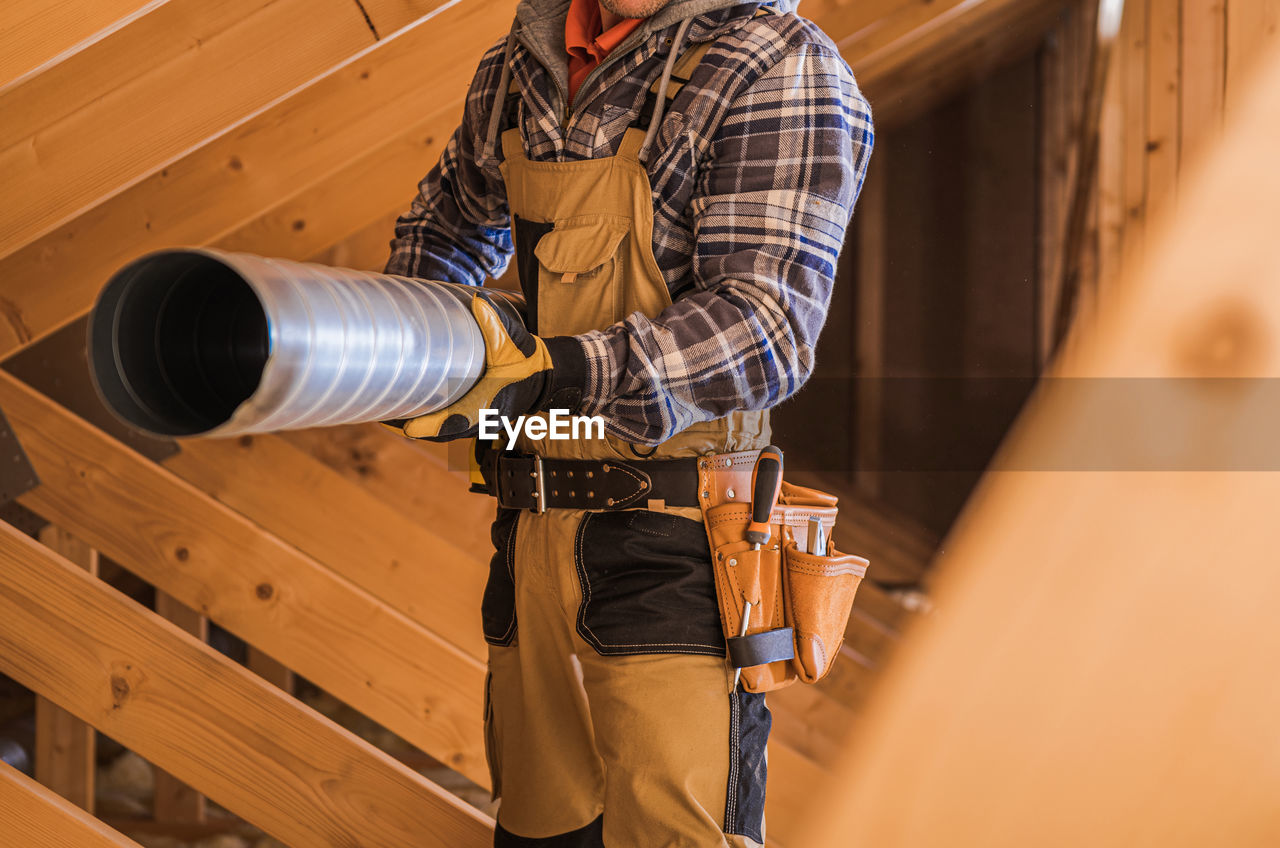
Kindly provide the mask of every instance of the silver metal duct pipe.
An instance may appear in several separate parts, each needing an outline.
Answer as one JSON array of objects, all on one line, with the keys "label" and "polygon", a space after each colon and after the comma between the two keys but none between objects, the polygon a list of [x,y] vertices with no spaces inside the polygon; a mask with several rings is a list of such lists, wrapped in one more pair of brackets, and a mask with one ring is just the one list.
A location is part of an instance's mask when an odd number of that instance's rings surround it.
[{"label": "silver metal duct pipe", "polygon": [[[143,256],[114,274],[100,294],[89,321],[89,361],[94,383],[107,406],[125,422],[155,436],[221,436],[412,417],[441,408],[463,395],[482,373],[484,342],[468,306],[476,288],[205,249],[175,249]],[[487,289],[497,306],[519,317],[521,300],[515,294]]]}]

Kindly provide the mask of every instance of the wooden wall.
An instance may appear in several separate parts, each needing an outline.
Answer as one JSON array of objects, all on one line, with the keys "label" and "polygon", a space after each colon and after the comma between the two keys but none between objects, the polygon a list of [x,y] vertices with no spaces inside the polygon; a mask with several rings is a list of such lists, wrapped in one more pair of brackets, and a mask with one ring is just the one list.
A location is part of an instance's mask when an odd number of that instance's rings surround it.
[{"label": "wooden wall", "polygon": [[[1280,0],[1127,0],[1121,31],[1104,94],[1098,180],[1093,200],[1097,225],[1097,269],[1094,278],[1100,292],[1105,292],[1127,263],[1145,262],[1147,233],[1150,222],[1171,212],[1187,175],[1197,170],[1221,136],[1225,122],[1233,117],[1261,56],[1280,50]],[[1083,301],[1086,311],[1094,309],[1087,291]],[[1274,167],[1274,163],[1259,163],[1259,167]]]}]

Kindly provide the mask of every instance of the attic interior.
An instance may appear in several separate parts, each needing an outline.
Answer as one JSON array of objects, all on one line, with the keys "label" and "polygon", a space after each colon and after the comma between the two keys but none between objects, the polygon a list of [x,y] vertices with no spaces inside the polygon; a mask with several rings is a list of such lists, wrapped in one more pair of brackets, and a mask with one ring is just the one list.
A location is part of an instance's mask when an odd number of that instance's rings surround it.
[{"label": "attic interior", "polygon": [[[221,439],[149,439],[118,424],[95,397],[85,364],[85,318],[100,287],[117,268],[148,251],[185,244],[380,272],[394,224],[455,127],[477,57],[508,27],[515,2],[413,0],[12,0],[0,13],[0,270],[0,446],[17,471],[0,477],[0,815],[31,845],[241,848],[492,844],[493,824],[482,720],[486,652],[478,612],[491,554],[492,501],[472,494],[450,450],[363,424]],[[843,250],[833,299],[809,385],[774,411],[774,434],[799,482],[819,484],[842,498],[836,538],[870,562],[830,676],[770,694],[768,846],[849,845],[813,833],[811,795],[859,762],[858,738],[903,636],[947,613],[934,580],[980,479],[1053,360],[1152,259],[1157,236],[1231,121],[1247,115],[1248,80],[1280,43],[1277,0],[1126,0],[1118,35],[1100,39],[1097,5],[1079,0],[806,0],[799,8],[836,42],[874,108],[877,146]]]}]

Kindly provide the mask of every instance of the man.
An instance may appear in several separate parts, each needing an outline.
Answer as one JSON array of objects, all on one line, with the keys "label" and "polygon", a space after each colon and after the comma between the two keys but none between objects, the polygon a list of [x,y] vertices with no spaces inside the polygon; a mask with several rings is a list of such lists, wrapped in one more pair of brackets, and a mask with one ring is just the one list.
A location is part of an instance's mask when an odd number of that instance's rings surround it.
[{"label": "man", "polygon": [[398,228],[386,272],[477,285],[501,274],[514,253],[528,308],[528,329],[513,325],[478,296],[471,306],[486,339],[486,374],[463,398],[441,412],[390,424],[419,439],[474,437],[482,408],[513,416],[561,408],[606,419],[606,438],[520,443],[513,455],[484,454],[485,480],[500,503],[492,534],[496,549],[481,611],[490,653],[485,725],[495,796],[502,797],[495,846],[742,846],[763,844],[764,750],[770,724],[763,695],[742,692],[726,662],[708,546],[697,505],[697,457],[759,448],[768,443],[767,409],[795,392],[810,373],[842,243],[873,145],[869,109],[832,42],[783,2],[769,6],[710,0],[523,0],[510,34],[483,55],[459,127]]}]

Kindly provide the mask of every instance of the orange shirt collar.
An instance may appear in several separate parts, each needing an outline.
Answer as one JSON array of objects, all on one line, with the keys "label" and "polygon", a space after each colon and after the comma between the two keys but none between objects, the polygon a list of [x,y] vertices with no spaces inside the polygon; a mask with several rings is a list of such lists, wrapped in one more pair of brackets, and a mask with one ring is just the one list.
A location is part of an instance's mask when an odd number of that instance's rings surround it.
[{"label": "orange shirt collar", "polygon": [[580,57],[590,56],[598,62],[604,58],[643,23],[645,19],[624,19],[606,31],[602,31],[602,23],[598,0],[571,0],[566,20],[566,47],[571,56],[577,51]]}]

